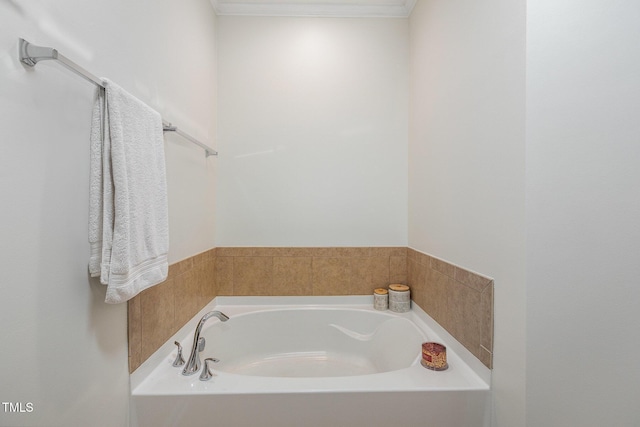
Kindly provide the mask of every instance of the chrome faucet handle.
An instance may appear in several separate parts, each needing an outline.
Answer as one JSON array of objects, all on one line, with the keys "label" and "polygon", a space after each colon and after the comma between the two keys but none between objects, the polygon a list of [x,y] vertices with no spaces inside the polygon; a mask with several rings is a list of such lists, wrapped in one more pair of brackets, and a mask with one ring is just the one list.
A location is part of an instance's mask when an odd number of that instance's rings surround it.
[{"label": "chrome faucet handle", "polygon": [[178,341],[173,342],[177,347],[177,354],[176,358],[173,363],[172,366],[177,367],[181,366],[185,364],[185,360],[183,359],[182,352],[182,347]]},{"label": "chrome faucet handle", "polygon": [[204,361],[204,367],[203,367],[201,375],[199,377],[200,381],[206,381],[208,380],[214,375],[212,371],[209,366],[208,362],[215,363],[219,362],[219,360],[214,358],[206,358]]}]

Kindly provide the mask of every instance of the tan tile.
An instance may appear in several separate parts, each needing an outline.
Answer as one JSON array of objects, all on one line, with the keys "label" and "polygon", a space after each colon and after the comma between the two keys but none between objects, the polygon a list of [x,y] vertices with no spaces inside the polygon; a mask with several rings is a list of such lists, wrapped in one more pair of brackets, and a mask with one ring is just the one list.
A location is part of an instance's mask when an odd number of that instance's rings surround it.
[{"label": "tan tile", "polygon": [[350,288],[349,284],[351,274],[350,259],[348,258],[314,257],[312,262],[313,274],[313,295],[345,295],[350,294]]},{"label": "tan tile", "polygon": [[335,249],[338,257],[347,257],[351,258],[360,257],[367,257],[371,256],[371,247],[338,247],[333,249]]},{"label": "tan tile", "polygon": [[193,264],[196,265],[201,263],[207,261],[210,257],[209,251],[205,251],[191,257],[192,261],[193,259]]},{"label": "tan tile", "polygon": [[389,255],[392,256],[398,256],[407,257],[408,252],[408,248],[406,247],[395,247],[391,249],[393,249],[393,252]]},{"label": "tan tile", "polygon": [[407,283],[413,291],[418,292],[424,290],[427,267],[424,266],[418,263],[413,259],[407,259]]},{"label": "tan tile", "polygon": [[233,277],[234,295],[239,295],[243,296],[248,295],[252,296],[263,295],[271,295],[271,291],[273,280],[273,257],[234,257]]},{"label": "tan tile", "polygon": [[391,256],[393,251],[393,248],[389,247],[370,247],[368,256],[375,257],[387,257],[387,258]]},{"label": "tan tile", "polygon": [[201,308],[202,295],[201,268],[197,266],[175,278],[175,317],[176,327],[179,328],[189,321]]},{"label": "tan tile", "polygon": [[389,283],[402,283],[406,284],[408,279],[407,276],[407,256],[398,256],[392,255],[389,259]]},{"label": "tan tile", "polygon": [[407,247],[370,247],[371,252],[370,256],[389,257],[407,257]]},{"label": "tan tile", "polygon": [[368,294],[372,293],[373,289],[371,267],[372,263],[370,257],[355,257],[350,260],[349,294]]},{"label": "tan tile", "polygon": [[211,257],[204,262],[203,266],[205,277],[205,282],[203,288],[203,293],[205,300],[205,304],[207,303],[217,296],[216,275],[216,257]]},{"label": "tan tile", "polygon": [[179,275],[183,273],[192,269],[193,267],[193,257],[189,257],[179,262],[173,264],[169,266],[168,278],[174,278]]},{"label": "tan tile", "polygon": [[444,261],[431,257],[431,268],[449,277],[454,278],[455,276],[455,266]]},{"label": "tan tile", "polygon": [[430,268],[431,266],[431,261],[432,257],[424,253],[418,252],[417,255],[417,262],[422,265]]},{"label": "tan tile", "polygon": [[423,309],[435,320],[443,326],[449,322],[449,315],[450,313],[448,297],[449,293],[448,291],[453,284],[453,279],[433,269],[427,269],[425,276],[424,294],[419,303]]},{"label": "tan tile", "polygon": [[480,343],[480,329],[481,317],[480,312],[481,296],[479,292],[464,285],[454,280],[450,282],[450,286],[446,287],[448,296],[446,325],[443,325],[455,338],[477,357],[479,357]]},{"label": "tan tile", "polygon": [[494,327],[493,320],[493,300],[494,286],[492,281],[484,290],[481,294],[480,311],[481,320],[480,333],[480,344],[492,353],[493,350],[493,331]]},{"label": "tan tile", "polygon": [[233,282],[233,276],[234,268],[233,257],[223,257],[217,256],[215,264],[215,280],[217,291],[217,295],[229,296],[234,295]]},{"label": "tan tile", "polygon": [[129,354],[130,356],[134,352],[140,352],[141,336],[141,321],[142,317],[140,303],[141,296],[138,295],[127,302],[128,324],[128,332]]},{"label": "tan tile", "polygon": [[197,309],[192,315],[194,315],[213,298],[209,296],[212,292],[212,285],[211,280],[213,275],[210,272],[210,263],[206,261],[194,265],[193,273],[194,279],[196,283],[195,287],[197,294]]},{"label": "tan tile", "polygon": [[340,252],[339,249],[341,248],[331,247],[317,247],[313,248],[309,248],[312,249],[312,255],[314,258],[323,257],[331,258],[335,258],[340,256]]},{"label": "tan tile", "polygon": [[306,256],[319,257],[344,258],[357,257],[366,257],[370,256],[371,248],[367,247],[317,247],[313,248],[305,248],[310,252],[307,252]]},{"label": "tan tile", "polygon": [[142,332],[141,328],[142,316],[140,304],[141,295],[139,295],[128,301],[128,339],[129,361],[130,362],[129,367],[130,372],[132,372],[141,364]]},{"label": "tan tile", "polygon": [[197,302],[193,302],[195,308],[197,304],[197,310],[191,314],[192,316],[211,300],[215,295],[216,290],[215,285],[215,260],[204,256],[199,258],[199,262],[195,263],[193,269],[187,273],[190,273],[184,276],[184,279],[193,281],[193,283],[186,284],[181,284],[189,289],[188,291],[196,298]]},{"label": "tan tile", "polygon": [[287,252],[287,248],[285,247],[263,247],[259,248],[256,248],[256,251],[255,251],[253,256],[266,256],[270,257],[283,256],[283,254]]},{"label": "tan tile", "polygon": [[417,263],[415,259],[408,259],[407,264],[407,283],[411,289],[411,299],[426,311],[424,304],[424,300],[426,292],[425,283],[427,267]]},{"label": "tan tile", "polygon": [[373,290],[378,287],[386,287],[389,283],[389,257],[354,257],[350,259],[350,267],[351,273],[349,282],[350,294],[359,295],[368,295],[372,294]]},{"label": "tan tile", "polygon": [[235,253],[235,248],[231,247],[217,247],[216,250],[216,257],[231,257],[236,256]]},{"label": "tan tile", "polygon": [[289,256],[285,257],[273,257],[273,287],[272,289],[273,295],[312,295],[313,291],[312,286],[312,257],[298,257]]},{"label": "tan tile", "polygon": [[282,247],[255,247],[250,255],[246,256],[254,256],[269,257],[280,256],[286,249]]},{"label": "tan tile", "polygon": [[315,251],[316,253],[316,248],[304,247],[284,247],[279,250],[277,255],[273,256],[284,257],[313,257]]},{"label": "tan tile", "polygon": [[216,250],[216,256],[221,257],[269,257],[278,255],[282,250],[282,248],[272,247],[217,247]]},{"label": "tan tile", "polygon": [[490,278],[484,277],[482,276],[459,267],[455,267],[455,280],[461,283],[478,291],[482,291],[487,286],[490,284],[491,280]]},{"label": "tan tile", "polygon": [[141,334],[142,338],[141,351],[141,360],[145,360],[154,352],[169,338],[178,330],[174,326],[175,311],[174,300],[174,279],[169,279],[161,284],[151,287],[140,294],[140,307],[142,315],[141,324]]},{"label": "tan tile", "polygon": [[416,250],[410,249],[407,253],[409,258],[420,264],[425,266],[430,267],[431,260],[431,256]]},{"label": "tan tile", "polygon": [[397,281],[393,282],[391,281],[390,262],[390,257],[379,257],[374,256],[370,257],[371,269],[371,278],[372,282],[371,284],[372,288],[370,294],[373,289],[380,287],[387,287],[391,283],[406,283],[403,281],[401,282]]},{"label": "tan tile", "polygon": [[[252,247],[234,247],[232,248],[226,248],[231,252],[228,256],[237,257],[252,256],[254,253],[254,248]],[[227,256],[227,254],[222,255]]]},{"label": "tan tile", "polygon": [[282,248],[274,247],[255,247],[251,248],[246,248],[246,251],[240,256],[255,257],[270,257],[277,256],[282,250]]}]

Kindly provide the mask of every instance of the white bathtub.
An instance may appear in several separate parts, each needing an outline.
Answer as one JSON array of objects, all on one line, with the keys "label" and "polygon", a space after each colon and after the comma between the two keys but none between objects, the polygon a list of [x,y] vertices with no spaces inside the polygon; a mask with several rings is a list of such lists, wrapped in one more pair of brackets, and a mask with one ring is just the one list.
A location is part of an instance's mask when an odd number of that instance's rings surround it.
[{"label": "white bathtub", "polygon": [[[418,307],[414,304],[412,311],[402,314],[372,310],[372,297],[218,297],[206,307],[138,369],[132,375],[132,426],[250,426],[255,425],[281,427],[292,426],[317,427],[332,426],[414,426],[481,427],[489,425],[490,399],[489,387],[490,371]],[[176,354],[174,340],[181,341],[187,359],[195,327],[202,314],[215,309],[227,314],[231,319],[224,323],[214,318],[208,320],[202,331],[206,346],[200,358],[213,357],[221,360],[213,366],[216,375],[207,382],[199,381],[199,375],[183,376],[180,369],[171,366]],[[420,363],[421,342],[436,341],[446,345],[449,368],[440,372],[424,369]]]}]

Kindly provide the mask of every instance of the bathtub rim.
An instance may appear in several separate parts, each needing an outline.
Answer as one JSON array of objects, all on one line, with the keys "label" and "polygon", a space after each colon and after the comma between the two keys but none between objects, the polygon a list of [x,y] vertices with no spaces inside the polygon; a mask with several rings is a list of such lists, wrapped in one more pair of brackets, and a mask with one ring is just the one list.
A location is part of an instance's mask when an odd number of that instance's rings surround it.
[{"label": "bathtub rim", "polygon": [[[154,370],[160,364],[165,360],[168,354],[175,350],[174,340],[182,341],[187,335],[192,334],[199,320],[204,314],[213,309],[220,309],[224,310],[223,306],[247,306],[250,311],[250,306],[266,306],[287,308],[285,306],[308,307],[332,305],[347,308],[365,308],[373,305],[373,296],[350,295],[348,296],[253,296],[249,297],[235,296],[220,296],[213,299],[206,305],[130,375],[130,389],[132,394]],[[397,316],[410,318],[413,314],[422,321],[440,338],[443,343],[463,361],[478,378],[489,390],[491,382],[491,370],[487,367],[412,300],[412,309],[407,313],[393,313]]]}]

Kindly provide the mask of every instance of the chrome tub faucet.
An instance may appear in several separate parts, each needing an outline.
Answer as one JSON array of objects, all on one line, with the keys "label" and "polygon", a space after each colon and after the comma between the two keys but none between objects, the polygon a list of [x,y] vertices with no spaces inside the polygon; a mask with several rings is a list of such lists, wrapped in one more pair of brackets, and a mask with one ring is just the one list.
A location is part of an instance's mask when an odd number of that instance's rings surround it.
[{"label": "chrome tub faucet", "polygon": [[194,338],[191,353],[181,374],[186,376],[194,374],[200,370],[201,364],[199,353],[204,350],[205,345],[205,341],[204,337],[200,337],[201,330],[205,322],[212,317],[216,317],[221,321],[225,322],[230,318],[220,311],[212,311],[207,313],[202,317],[197,326],[194,334]]}]

